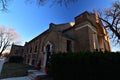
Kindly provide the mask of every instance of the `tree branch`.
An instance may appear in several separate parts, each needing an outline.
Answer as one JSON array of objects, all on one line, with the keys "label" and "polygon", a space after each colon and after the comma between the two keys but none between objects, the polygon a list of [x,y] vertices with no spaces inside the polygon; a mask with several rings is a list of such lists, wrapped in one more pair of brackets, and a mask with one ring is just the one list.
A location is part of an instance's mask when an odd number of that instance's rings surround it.
[{"label": "tree branch", "polygon": [[120,41],[120,35],[115,29],[114,31],[113,24],[112,26],[109,22],[102,18],[100,18],[101,20],[108,24],[108,25],[110,29],[118,38]]}]

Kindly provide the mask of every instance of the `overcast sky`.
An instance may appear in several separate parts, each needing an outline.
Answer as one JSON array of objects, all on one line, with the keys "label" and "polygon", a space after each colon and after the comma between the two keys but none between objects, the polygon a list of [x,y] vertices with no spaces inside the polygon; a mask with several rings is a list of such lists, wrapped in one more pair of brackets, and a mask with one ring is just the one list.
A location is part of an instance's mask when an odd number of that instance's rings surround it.
[{"label": "overcast sky", "polygon": [[[51,2],[50,4],[49,2],[43,6],[39,6],[35,3],[30,4],[26,3],[25,4],[25,0],[13,0],[7,5],[9,5],[8,8],[9,11],[7,13],[3,12],[0,12],[0,26],[3,26],[10,27],[14,28],[16,32],[20,35],[20,37],[23,41],[24,42],[29,41],[44,31],[49,28],[49,25],[51,22],[57,24],[65,23],[69,22],[74,21],[74,17],[75,17],[85,11],[92,11],[94,9],[102,8],[102,9],[110,7],[111,3],[116,0],[78,0],[78,2],[74,3],[70,3],[67,7],[63,6],[55,5],[51,6]],[[115,51],[119,50],[118,47],[113,47],[112,45],[113,51]]]}]

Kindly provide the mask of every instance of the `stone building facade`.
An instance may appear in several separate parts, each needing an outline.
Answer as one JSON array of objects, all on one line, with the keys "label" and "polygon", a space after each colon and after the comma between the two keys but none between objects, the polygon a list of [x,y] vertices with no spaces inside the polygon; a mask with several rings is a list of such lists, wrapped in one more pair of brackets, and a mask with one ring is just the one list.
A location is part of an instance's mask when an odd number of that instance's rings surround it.
[{"label": "stone building facade", "polygon": [[24,51],[24,46],[16,45],[13,44],[11,48],[10,55],[13,56],[22,56]]},{"label": "stone building facade", "polygon": [[73,22],[62,24],[56,24],[52,23],[49,25],[49,29],[44,32],[36,37],[30,41],[25,43],[23,50],[24,48],[24,50],[22,54],[25,60],[25,63],[31,65],[37,65],[37,63],[41,62],[41,67],[44,68],[47,66],[47,63],[49,59],[51,54],[61,52],[74,52],[85,51],[89,50],[90,51],[111,51],[110,43],[108,34],[102,23],[98,17],[98,15],[96,14],[91,13],[87,12],[85,12],[75,17],[75,22]]}]

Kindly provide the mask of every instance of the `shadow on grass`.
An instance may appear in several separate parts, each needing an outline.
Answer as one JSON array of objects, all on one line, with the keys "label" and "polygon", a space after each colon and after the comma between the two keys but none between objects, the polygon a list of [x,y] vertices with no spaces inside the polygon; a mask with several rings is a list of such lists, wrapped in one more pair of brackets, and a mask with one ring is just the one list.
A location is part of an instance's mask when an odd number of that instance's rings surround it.
[{"label": "shadow on grass", "polygon": [[29,69],[33,69],[35,68],[26,64],[20,63],[5,63],[3,66],[2,73],[1,71],[0,79],[4,78],[15,77],[27,76],[28,74],[27,70],[28,72]]}]

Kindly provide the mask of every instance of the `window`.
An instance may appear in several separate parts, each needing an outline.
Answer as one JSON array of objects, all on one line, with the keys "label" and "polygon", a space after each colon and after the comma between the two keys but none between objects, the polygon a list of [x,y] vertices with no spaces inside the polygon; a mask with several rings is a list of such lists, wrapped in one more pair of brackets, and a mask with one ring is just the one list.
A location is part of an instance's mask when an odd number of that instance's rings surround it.
[{"label": "window", "polygon": [[32,63],[32,65],[35,65],[35,60],[33,58]]},{"label": "window", "polygon": [[35,52],[37,52],[37,46],[35,46]]},{"label": "window", "polygon": [[50,52],[50,45],[47,45],[46,47],[46,51],[49,52]]},{"label": "window", "polygon": [[95,35],[97,34],[93,33],[93,47],[96,51],[96,40]]},{"label": "window", "polygon": [[24,61],[26,61],[26,54],[24,57]]},{"label": "window", "polygon": [[32,52],[32,48],[30,48],[30,54]]},{"label": "window", "polygon": [[24,49],[22,49],[21,51],[23,54],[24,50]]},{"label": "window", "polygon": [[30,60],[28,57],[27,62],[29,65],[29,60]]},{"label": "window", "polygon": [[67,40],[67,52],[71,52],[72,50],[72,42],[69,40]]}]

